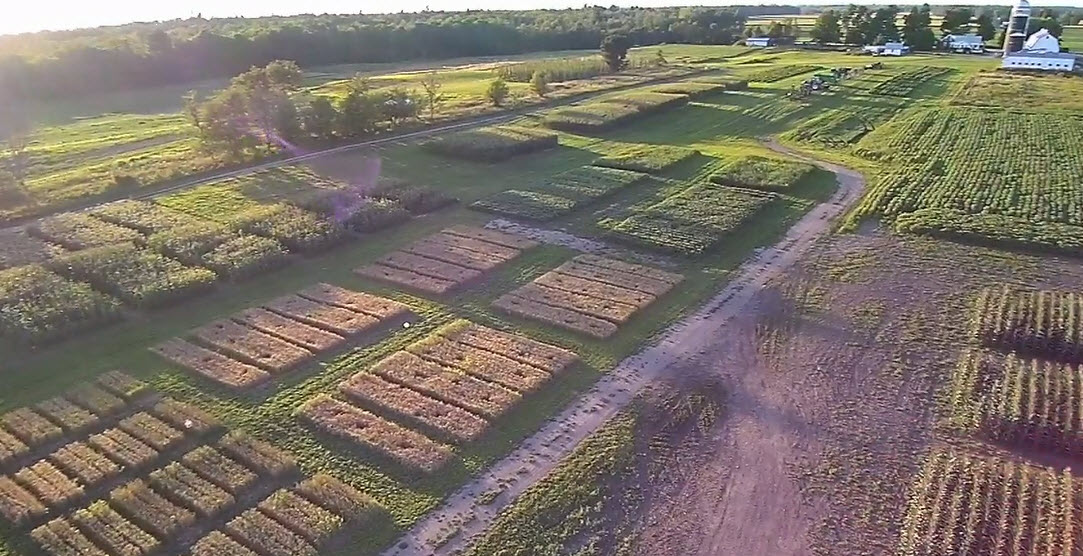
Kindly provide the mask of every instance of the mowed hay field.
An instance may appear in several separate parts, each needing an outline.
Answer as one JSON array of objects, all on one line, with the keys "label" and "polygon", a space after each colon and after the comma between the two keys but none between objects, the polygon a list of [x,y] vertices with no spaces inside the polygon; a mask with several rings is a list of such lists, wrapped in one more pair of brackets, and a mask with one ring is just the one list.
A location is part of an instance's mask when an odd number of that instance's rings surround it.
[{"label": "mowed hay field", "polygon": [[[277,475],[265,470],[266,502],[227,504],[226,487],[209,479],[221,466],[246,465],[238,455],[205,463],[212,454],[146,419],[139,420],[160,459],[117,432],[99,442],[130,444],[115,456],[78,447],[83,458],[140,458],[139,473],[126,471],[100,488],[47,494],[66,497],[10,527],[4,538],[9,554],[30,553],[42,543],[99,544],[82,526],[91,514],[139,536],[142,543],[175,548],[256,545],[255,531],[295,554],[335,546],[354,554],[374,554],[470,475],[506,451],[615,364],[713,292],[754,248],[767,244],[834,187],[828,174],[785,187],[754,214],[714,231],[709,248],[689,255],[624,243],[600,224],[612,214],[703,186],[723,193],[731,187],[711,182],[711,175],[750,156],[781,160],[754,140],[759,124],[775,126],[769,106],[785,107],[796,120],[813,109],[785,104],[781,89],[712,92],[640,117],[598,136],[558,132],[559,145],[496,163],[472,162],[410,142],[221,181],[148,200],[53,219],[24,246],[43,251],[64,242],[61,253],[40,253],[41,268],[88,291],[52,301],[62,307],[93,292],[111,299],[109,321],[92,321],[108,329],[63,330],[35,349],[7,337],[1,382],[19,396],[4,399],[4,410],[33,407],[10,417],[44,436],[29,455],[8,459],[12,500],[38,499],[29,470],[40,457],[52,463],[64,442],[86,442],[34,405],[111,370],[121,368],[156,392],[208,412],[225,431],[243,432],[290,454],[297,467]],[[566,247],[514,241],[494,233],[474,231],[493,216],[470,206],[513,185],[524,188],[585,168],[631,173],[647,170],[603,199],[584,198],[551,224],[616,245],[613,262],[592,259],[568,264],[579,252]],[[565,282],[542,278],[563,265],[562,271],[623,305],[636,302],[637,311],[619,313],[620,327],[605,340],[506,312],[493,304],[503,295],[540,279],[533,289],[559,291]],[[136,302],[149,274],[135,274],[122,284],[112,284],[96,260],[125,260],[109,269],[198,273],[211,281],[176,298],[161,286],[151,291],[167,301],[146,305]],[[278,246],[279,261],[234,279],[211,263],[219,246],[268,241]],[[443,294],[366,277],[357,270],[373,264],[426,275],[452,270],[464,281]],[[683,276],[679,286],[631,301],[629,269],[615,264],[629,258],[666,276]],[[308,492],[310,481],[341,480],[364,495],[364,517]],[[342,527],[303,529],[281,515],[307,515]],[[665,216],[689,226],[708,216],[677,207]],[[150,520],[173,507],[190,517],[168,527]],[[636,105],[648,91],[591,100]],[[205,494],[173,494],[165,487],[184,479]],[[407,317],[384,322],[372,307],[397,307]],[[83,261],[90,274],[71,273],[67,260]],[[212,249],[181,249],[188,237]],[[541,119],[524,117],[516,126],[537,127]],[[568,311],[598,311],[598,306],[576,304]],[[76,402],[71,419],[90,409]],[[568,182],[563,194],[572,195],[579,182]]]}]

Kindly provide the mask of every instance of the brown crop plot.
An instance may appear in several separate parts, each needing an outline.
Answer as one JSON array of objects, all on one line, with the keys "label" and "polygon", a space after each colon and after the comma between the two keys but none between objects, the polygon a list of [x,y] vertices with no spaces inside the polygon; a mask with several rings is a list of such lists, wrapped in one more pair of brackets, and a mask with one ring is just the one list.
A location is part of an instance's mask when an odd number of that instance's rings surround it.
[{"label": "brown crop plot", "polygon": [[22,469],[14,474],[14,479],[27,490],[31,492],[46,506],[51,508],[61,506],[70,503],[84,494],[84,489],[77,482],[70,478],[52,464],[46,461],[40,461],[30,466]]},{"label": "brown crop plot", "polygon": [[92,487],[120,474],[121,470],[120,466],[90,446],[82,442],[75,442],[62,447],[50,455],[50,460],[60,468],[87,487]]},{"label": "brown crop plot", "polygon": [[46,553],[61,556],[73,555],[82,556],[111,556],[95,546],[93,542],[80,532],[75,526],[65,519],[56,519],[34,529],[31,534],[32,538],[43,548]]},{"label": "brown crop plot", "polygon": [[236,495],[247,491],[257,482],[258,476],[246,467],[224,455],[211,446],[202,446],[184,455],[181,459],[182,463],[199,475],[230,493]]},{"label": "brown crop plot", "polygon": [[222,319],[211,323],[193,331],[193,337],[213,348],[244,362],[258,366],[274,374],[280,374],[297,367],[309,361],[313,355],[307,350],[273,336],[234,322]]},{"label": "brown crop plot", "polygon": [[280,489],[258,504],[258,509],[316,546],[320,546],[340,530],[343,524],[342,518],[295,493],[284,489]]},{"label": "brown crop plot", "polygon": [[36,496],[7,476],[0,476],[0,513],[7,521],[16,525],[22,525],[31,520],[44,515],[48,509],[38,500]]},{"label": "brown crop plot", "polygon": [[406,386],[450,404],[458,406],[484,417],[495,418],[505,413],[521,400],[520,394],[491,383],[455,371],[431,362],[405,351],[400,351],[378,363],[371,372],[393,382]]},{"label": "brown crop plot", "polygon": [[61,428],[53,424],[47,419],[29,408],[19,408],[3,415],[0,419],[6,429],[23,442],[32,447],[40,446],[60,438],[64,434]]},{"label": "brown crop plot", "polygon": [[78,432],[87,429],[98,422],[98,417],[68,400],[58,397],[49,399],[36,405],[37,411],[51,420],[58,425],[68,433]]},{"label": "brown crop plot", "polygon": [[407,467],[429,473],[433,472],[447,464],[454,457],[450,448],[416,432],[386,420],[378,416],[325,395],[320,395],[304,403],[299,412],[301,417],[323,432],[350,440],[361,446],[381,454]]},{"label": "brown crop plot", "polygon": [[143,528],[159,538],[169,538],[182,529],[195,523],[196,518],[195,514],[172,503],[153,490],[140,478],[112,491],[109,496],[111,504]]},{"label": "brown crop plot", "polygon": [[259,308],[253,308],[240,312],[232,317],[235,321],[249,327],[295,344],[315,353],[330,350],[338,347],[345,343],[345,338],[334,333],[287,318],[267,310]]},{"label": "brown crop plot", "polygon": [[188,370],[220,384],[235,389],[247,389],[261,384],[270,378],[269,373],[258,368],[235,360],[213,351],[200,347],[178,338],[173,338],[156,346],[151,350],[164,358]]},{"label": "brown crop plot", "polygon": [[114,510],[104,501],[100,500],[89,506],[76,512],[72,517],[72,521],[94,541],[100,546],[104,547],[109,554],[137,555],[154,553],[160,546],[159,541],[122,516]]},{"label": "brown crop plot", "polygon": [[324,283],[320,283],[298,292],[299,296],[327,305],[344,308],[355,312],[369,315],[382,320],[400,319],[408,316],[412,313],[407,305],[385,298],[363,292],[347,289]]},{"label": "brown crop plot", "polygon": [[159,419],[145,412],[140,412],[125,418],[118,423],[118,428],[131,435],[151,447],[159,451],[165,451],[177,445],[184,438],[182,433]]},{"label": "brown crop plot", "polygon": [[358,522],[370,517],[383,510],[374,499],[351,486],[332,476],[324,473],[319,473],[302,481],[294,490],[299,494],[327,509],[349,522]]},{"label": "brown crop plot", "polygon": [[371,330],[379,324],[378,319],[365,314],[312,301],[296,295],[288,295],[274,300],[264,305],[265,308],[284,316],[345,336],[354,336]]},{"label": "brown crop plot", "polygon": [[235,501],[233,496],[221,488],[215,485],[179,463],[174,462],[163,468],[152,472],[149,476],[150,483],[169,498],[178,503],[204,517],[214,516],[228,507],[233,505]]},{"label": "brown crop plot", "polygon": [[317,550],[302,538],[263,513],[255,509],[249,509],[226,524],[226,531],[247,547],[264,556],[317,556]]},{"label": "brown crop plot", "polygon": [[88,439],[88,443],[118,464],[128,468],[139,468],[148,465],[158,457],[158,451],[118,428],[114,428],[92,436]]},{"label": "brown crop plot", "polygon": [[340,390],[350,400],[380,412],[384,412],[418,427],[458,442],[469,442],[477,439],[487,430],[488,424],[485,420],[465,410],[430,397],[408,388],[391,382],[371,373],[358,373],[340,385]]},{"label": "brown crop plot", "polygon": [[442,294],[465,287],[484,276],[489,271],[519,256],[523,250],[536,246],[538,242],[501,232],[465,226],[453,226],[437,234],[424,238],[385,256],[374,263],[355,269],[359,275],[431,294]]},{"label": "brown crop plot", "polygon": [[0,429],[0,464],[6,464],[14,459],[22,456],[28,453],[29,449],[26,444],[4,429]]},{"label": "brown crop plot", "polygon": [[461,320],[440,328],[436,333],[453,341],[487,350],[533,366],[552,374],[559,373],[579,361],[579,356],[570,351],[522,336],[486,327],[465,320]]},{"label": "brown crop plot", "polygon": [[251,469],[264,476],[279,477],[297,471],[297,463],[292,455],[269,444],[240,432],[236,431],[228,434],[218,441],[218,447],[228,455],[245,464]]},{"label": "brown crop plot", "polygon": [[605,338],[613,334],[637,312],[655,301],[658,296],[668,291],[682,280],[683,276],[649,267],[591,255],[582,255],[495,300],[494,306],[511,314],[547,323],[598,338]]},{"label": "brown crop plot", "polygon": [[452,341],[437,334],[407,347],[407,351],[428,360],[446,367],[457,369],[465,373],[522,393],[529,393],[537,390],[550,379],[550,375],[543,370],[485,350]]},{"label": "brown crop plot", "polygon": [[151,349],[158,354],[180,366],[231,388],[242,389],[256,386],[269,379],[272,374],[281,374],[305,365],[318,355],[347,345],[352,338],[410,316],[411,312],[407,305],[377,296],[320,283],[294,294],[280,297],[260,307],[247,309],[194,330],[191,336],[208,347],[198,346],[180,338],[173,338]]}]

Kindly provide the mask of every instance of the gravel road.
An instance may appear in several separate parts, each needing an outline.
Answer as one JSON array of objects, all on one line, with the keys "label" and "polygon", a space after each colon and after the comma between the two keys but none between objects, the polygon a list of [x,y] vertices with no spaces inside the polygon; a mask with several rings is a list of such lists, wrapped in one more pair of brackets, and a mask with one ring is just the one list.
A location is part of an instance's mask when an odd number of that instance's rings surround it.
[{"label": "gravel road", "polygon": [[[383,556],[451,555],[469,545],[471,539],[485,532],[495,517],[522,492],[544,477],[583,440],[629,403],[639,390],[682,361],[692,359],[707,346],[768,282],[784,273],[822,236],[832,229],[834,219],[859,198],[866,183],[860,174],[839,166],[810,159],[792,151],[772,140],[764,143],[768,148],[815,164],[836,174],[839,188],[829,200],[815,207],[793,226],[777,244],[761,251],[742,265],[731,282],[697,311],[674,325],[655,343],[623,361],[577,401],[526,440],[513,452],[452,494],[443,505],[421,520],[392,547],[384,552]],[[494,492],[501,493],[492,501]]]}]

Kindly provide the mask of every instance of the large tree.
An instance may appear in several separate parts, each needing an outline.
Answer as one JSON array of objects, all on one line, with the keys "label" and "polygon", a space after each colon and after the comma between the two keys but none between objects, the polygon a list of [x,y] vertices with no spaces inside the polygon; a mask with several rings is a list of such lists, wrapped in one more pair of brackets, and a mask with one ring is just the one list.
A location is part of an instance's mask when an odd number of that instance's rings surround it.
[{"label": "large tree", "polygon": [[841,35],[840,15],[834,10],[826,10],[818,16],[817,20],[810,32],[811,38],[815,41],[822,44],[839,42]]},{"label": "large tree", "polygon": [[992,17],[984,13],[977,17],[977,29],[976,33],[986,42],[992,40],[995,36],[997,32],[997,28],[992,19]]},{"label": "large tree", "polygon": [[627,62],[627,53],[632,44],[626,35],[617,33],[608,35],[601,41],[600,48],[604,60],[610,70],[615,72],[624,69]]},{"label": "large tree", "polygon": [[945,13],[944,17],[941,23],[941,31],[947,34],[959,34],[968,32],[970,29],[970,24],[974,14],[970,8],[949,8]]},{"label": "large tree", "polygon": [[902,40],[914,50],[919,51],[924,51],[931,50],[936,42],[936,38],[934,33],[930,27],[931,23],[931,12],[929,4],[925,4],[920,9],[915,6],[911,10],[904,18],[904,25],[902,31]]}]

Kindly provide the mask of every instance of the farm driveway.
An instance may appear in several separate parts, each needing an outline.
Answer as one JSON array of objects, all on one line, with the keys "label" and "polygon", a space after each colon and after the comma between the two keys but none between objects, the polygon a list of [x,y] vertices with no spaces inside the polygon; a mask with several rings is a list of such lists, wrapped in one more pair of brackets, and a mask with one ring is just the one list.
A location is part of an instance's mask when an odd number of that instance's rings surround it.
[{"label": "farm driveway", "polygon": [[[484,532],[499,513],[520,494],[547,474],[585,438],[628,404],[639,390],[679,364],[692,362],[726,332],[733,319],[748,307],[751,300],[769,281],[780,276],[811,248],[817,239],[830,230],[834,219],[859,198],[865,186],[862,175],[845,168],[808,159],[772,141],[766,145],[776,151],[809,161],[836,174],[839,187],[829,200],[814,208],[795,224],[777,244],[760,252],[741,266],[731,282],[697,311],[674,325],[655,343],[623,361],[579,400],[522,443],[515,451],[451,495],[443,505],[419,522],[392,547],[384,552],[382,556],[451,555],[469,545],[472,538]],[[780,527],[770,532],[776,535],[801,534],[791,528]],[[776,546],[786,546],[787,539],[775,538]],[[740,462],[752,470],[758,462]],[[494,491],[501,494],[491,500]],[[766,552],[752,550],[749,554]]]}]

